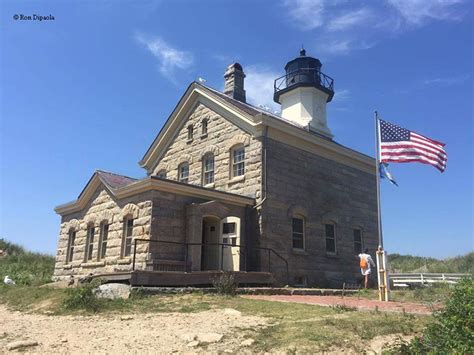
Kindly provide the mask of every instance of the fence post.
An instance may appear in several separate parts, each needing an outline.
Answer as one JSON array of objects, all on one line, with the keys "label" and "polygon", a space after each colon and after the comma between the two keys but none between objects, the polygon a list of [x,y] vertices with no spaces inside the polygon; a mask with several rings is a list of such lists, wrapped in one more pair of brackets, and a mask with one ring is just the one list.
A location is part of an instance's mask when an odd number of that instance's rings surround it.
[{"label": "fence post", "polygon": [[137,243],[137,239],[135,239],[134,242],[134,250],[133,257],[132,270],[135,270],[136,255]]},{"label": "fence post", "polygon": [[225,245],[221,244],[221,263],[220,268],[222,272],[223,270],[223,258],[224,252],[223,254],[224,246]]},{"label": "fence post", "polygon": [[271,257],[271,252],[269,248],[268,251],[268,271],[270,274],[271,270],[271,261],[270,263]]},{"label": "fence post", "polygon": [[422,285],[424,285],[424,281],[423,274],[420,274],[421,282]]},{"label": "fence post", "polygon": [[189,244],[185,243],[185,250],[184,267],[184,272],[187,272],[188,256],[188,245]]}]

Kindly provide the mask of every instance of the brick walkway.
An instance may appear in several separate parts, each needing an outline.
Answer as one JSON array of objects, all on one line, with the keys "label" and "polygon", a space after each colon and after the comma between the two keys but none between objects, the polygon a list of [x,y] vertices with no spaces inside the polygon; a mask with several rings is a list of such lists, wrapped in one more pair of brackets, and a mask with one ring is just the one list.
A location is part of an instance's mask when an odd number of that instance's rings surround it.
[{"label": "brick walkway", "polygon": [[355,297],[327,296],[283,295],[249,295],[244,297],[259,300],[286,302],[291,302],[324,306],[344,305],[350,307],[354,307],[360,310],[376,310],[390,312],[401,312],[405,311],[406,313],[427,315],[433,313],[429,306],[423,304],[403,302],[383,302],[376,300],[362,299],[364,298],[358,299]]}]

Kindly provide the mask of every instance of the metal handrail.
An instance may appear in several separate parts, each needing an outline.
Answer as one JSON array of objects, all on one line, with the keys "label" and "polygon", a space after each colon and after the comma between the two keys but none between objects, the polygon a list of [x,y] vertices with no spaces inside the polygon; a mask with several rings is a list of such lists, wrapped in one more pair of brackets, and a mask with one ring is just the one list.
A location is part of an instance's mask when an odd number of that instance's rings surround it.
[{"label": "metal handrail", "polygon": [[[282,260],[285,264],[287,284],[289,284],[289,265],[287,260],[277,252],[271,248],[259,247],[254,247],[248,248],[247,246],[237,245],[222,243],[204,243],[182,242],[173,241],[157,240],[148,239],[140,238],[134,238],[134,248],[132,264],[132,270],[135,270],[136,259],[137,245],[137,241],[144,242],[150,242],[172,244],[177,245],[181,245],[185,246],[184,265],[186,272],[187,268],[188,250],[188,246],[222,246],[221,253],[223,253],[223,247],[237,247],[242,248],[247,250],[251,249],[258,250],[264,250],[268,251],[268,266],[270,274],[271,272],[271,255],[272,253],[277,257]],[[245,253],[245,268],[247,268],[247,256]],[[223,267],[222,263],[223,259],[221,256],[221,270]]]},{"label": "metal handrail", "polygon": [[[318,83],[322,87],[331,91],[334,91],[334,80],[330,77],[323,73],[317,69],[313,68],[301,68],[290,72],[278,78],[274,82],[274,92],[276,93],[289,87],[293,85],[292,83],[288,84],[289,79],[301,75],[307,76],[313,74],[313,81],[308,81],[311,82]],[[300,81],[295,80],[295,84]]]}]

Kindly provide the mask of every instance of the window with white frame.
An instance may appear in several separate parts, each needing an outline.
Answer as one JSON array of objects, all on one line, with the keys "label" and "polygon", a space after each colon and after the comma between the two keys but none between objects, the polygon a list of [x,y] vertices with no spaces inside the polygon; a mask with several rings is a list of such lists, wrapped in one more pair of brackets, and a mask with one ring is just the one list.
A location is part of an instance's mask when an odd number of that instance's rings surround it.
[{"label": "window with white frame", "polygon": [[305,233],[304,218],[303,218],[299,216],[296,216],[292,218],[292,245],[293,249],[295,249],[304,250],[305,246]]},{"label": "window with white frame", "polygon": [[326,248],[326,252],[329,254],[336,254],[336,235],[335,226],[336,225],[332,224],[327,223],[329,224],[325,224],[325,232]]},{"label": "window with white frame", "polygon": [[179,165],[178,172],[178,177],[179,181],[184,183],[188,183],[189,177],[189,165],[187,162]]},{"label": "window with white frame", "polygon": [[234,177],[241,176],[245,174],[245,149],[243,145],[241,145],[236,147],[231,150],[232,172],[232,177]]},{"label": "window with white frame", "polygon": [[126,218],[124,221],[123,231],[122,252],[122,257],[130,256],[131,254],[132,245],[133,233],[133,226],[134,222],[133,218]]},{"label": "window with white frame", "polygon": [[209,153],[204,156],[203,161],[203,185],[211,184],[214,183],[214,155],[211,153]]},{"label": "window with white frame", "polygon": [[91,260],[92,258],[94,243],[95,228],[93,225],[89,225],[87,229],[86,247],[85,254],[85,260]]},{"label": "window with white frame", "polygon": [[66,256],[66,263],[71,262],[73,259],[75,243],[76,235],[76,231],[72,229],[71,229],[68,234],[68,242]]},{"label": "window with white frame", "polygon": [[102,259],[106,256],[107,246],[109,228],[109,224],[106,222],[102,222],[100,226],[100,231],[98,249],[99,247],[98,254],[98,260]]},{"label": "window with white frame", "polygon": [[187,139],[188,141],[193,140],[193,126],[191,125],[190,124],[187,128]]},{"label": "window with white frame", "polygon": [[167,171],[164,169],[160,170],[159,170],[157,174],[157,177],[161,178],[166,179],[167,175]]},{"label": "window with white frame", "polygon": [[362,233],[361,229],[353,229],[353,234],[354,248],[354,252],[355,254],[359,254],[362,253],[363,248]]}]

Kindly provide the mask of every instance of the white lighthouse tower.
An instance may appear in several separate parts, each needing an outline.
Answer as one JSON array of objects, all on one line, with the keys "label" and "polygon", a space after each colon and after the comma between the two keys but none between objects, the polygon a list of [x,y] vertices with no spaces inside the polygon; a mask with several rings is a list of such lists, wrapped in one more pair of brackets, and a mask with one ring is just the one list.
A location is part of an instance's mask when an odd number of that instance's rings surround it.
[{"label": "white lighthouse tower", "polygon": [[281,104],[281,116],[302,126],[313,132],[320,134],[331,139],[333,136],[327,124],[326,105],[332,100],[334,93],[333,79],[321,72],[322,64],[318,59],[306,56],[306,52],[303,48],[300,52],[300,56],[288,62],[285,67],[286,75],[275,80],[275,84],[274,101]]}]

